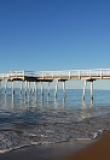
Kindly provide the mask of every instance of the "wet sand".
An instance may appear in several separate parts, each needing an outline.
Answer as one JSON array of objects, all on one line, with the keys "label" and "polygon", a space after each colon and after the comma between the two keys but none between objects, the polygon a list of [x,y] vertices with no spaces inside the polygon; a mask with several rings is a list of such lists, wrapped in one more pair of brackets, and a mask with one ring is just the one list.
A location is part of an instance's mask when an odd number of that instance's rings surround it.
[{"label": "wet sand", "polygon": [[31,160],[29,159],[36,160],[110,160],[110,131],[108,131],[104,133],[103,134],[100,138],[95,141],[91,141],[87,142],[86,141],[82,142],[76,142],[72,143],[68,142],[59,144],[43,145],[39,146],[33,146],[25,148],[19,149],[20,150],[15,150],[11,152],[3,154],[0,154],[0,160],[22,160]]},{"label": "wet sand", "polygon": [[20,149],[11,151],[11,152],[0,154],[0,160],[29,160],[33,159],[31,160],[66,160],[67,158],[68,157],[77,151],[81,150],[82,149],[88,145],[88,143],[92,143],[91,142],[87,142],[85,141],[83,142],[76,142],[72,143],[68,142],[62,143],[51,144],[45,145],[33,146]]},{"label": "wet sand", "polygon": [[110,131],[108,131],[104,133],[98,141],[90,145],[86,148],[77,152],[72,155],[68,157],[68,160],[110,160]]}]

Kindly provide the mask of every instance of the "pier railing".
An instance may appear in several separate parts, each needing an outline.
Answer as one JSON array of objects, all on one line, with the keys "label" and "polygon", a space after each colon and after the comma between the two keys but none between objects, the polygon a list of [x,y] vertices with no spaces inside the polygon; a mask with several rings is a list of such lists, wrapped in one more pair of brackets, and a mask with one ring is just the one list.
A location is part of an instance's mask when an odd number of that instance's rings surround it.
[{"label": "pier railing", "polygon": [[4,79],[8,77],[9,77],[10,74],[9,73],[5,73],[4,75],[4,73],[0,73],[0,79]]},{"label": "pier railing", "polygon": [[9,76],[11,77],[15,77],[24,76],[24,71],[10,71]]},{"label": "pier railing", "polygon": [[26,71],[22,70],[24,71],[15,71],[11,72],[13,71],[10,72],[10,76],[21,76],[34,77],[35,76],[35,72],[33,71]]},{"label": "pier railing", "polygon": [[110,69],[99,69],[97,70],[72,70],[58,71],[43,71],[35,72],[36,77],[43,77],[41,78],[48,77],[54,78],[57,77],[68,77],[69,80],[71,77],[100,77],[98,78],[105,77],[110,77]]},{"label": "pier railing", "polygon": [[26,77],[24,76],[31,77],[35,77],[35,72],[33,71],[26,71],[22,70],[24,71],[11,71],[8,73],[0,73],[0,79],[4,79],[12,77]]},{"label": "pier railing", "polygon": [[36,71],[38,72],[30,71],[11,71],[8,73],[0,73],[0,78],[1,80],[4,79],[12,77],[34,77],[38,78],[36,77],[40,78],[39,77],[43,79],[44,78],[63,78],[61,77],[68,79],[68,80],[72,78],[76,77],[76,79],[78,79],[82,77],[92,77],[92,78],[96,77],[98,79],[105,77],[109,78],[110,80],[110,69],[95,69],[93,70],[72,70],[56,71]]},{"label": "pier railing", "polygon": [[31,77],[35,77],[35,71],[22,71],[24,72],[24,76]]}]

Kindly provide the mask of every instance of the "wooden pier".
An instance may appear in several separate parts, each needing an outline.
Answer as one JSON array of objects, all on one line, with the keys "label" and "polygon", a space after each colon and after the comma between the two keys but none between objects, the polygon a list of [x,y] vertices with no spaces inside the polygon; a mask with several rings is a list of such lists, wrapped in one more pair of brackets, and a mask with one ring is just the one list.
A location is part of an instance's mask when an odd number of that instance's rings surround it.
[{"label": "wooden pier", "polygon": [[86,90],[87,82],[90,82],[90,87],[91,99],[93,99],[93,82],[96,80],[110,80],[110,69],[96,69],[92,70],[75,70],[57,71],[20,71],[11,71],[8,73],[0,73],[0,85],[3,80],[5,83],[4,87],[5,89],[4,93],[8,92],[7,91],[7,88],[8,82],[11,82],[12,90],[13,95],[15,92],[14,88],[15,84],[15,81],[19,81],[21,82],[20,91],[22,93],[24,85],[25,82],[25,88],[26,92],[28,92],[30,88],[30,82],[33,82],[34,90],[33,88],[33,93],[35,93],[36,95],[37,89],[37,83],[40,83],[41,89],[41,94],[43,94],[43,83],[41,82],[47,82],[48,84],[48,96],[50,93],[50,83],[54,81],[56,81],[55,90],[54,95],[57,96],[58,86],[58,82],[62,82],[63,84],[64,95],[66,94],[66,90],[65,83],[66,81],[75,80],[83,80],[84,82],[83,90],[82,99],[85,99],[86,95]]}]

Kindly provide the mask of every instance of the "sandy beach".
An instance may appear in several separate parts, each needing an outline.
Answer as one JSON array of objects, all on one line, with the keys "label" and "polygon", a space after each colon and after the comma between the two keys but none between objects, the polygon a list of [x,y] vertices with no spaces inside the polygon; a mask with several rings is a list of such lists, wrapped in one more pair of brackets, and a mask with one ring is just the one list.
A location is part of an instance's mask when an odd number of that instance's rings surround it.
[{"label": "sandy beach", "polygon": [[29,159],[38,160],[76,160],[110,160],[110,131],[106,131],[108,132],[103,133],[103,135],[98,139],[94,142],[84,142],[66,143],[49,145],[35,146],[24,148],[7,153],[3,154],[0,154],[0,160],[15,160],[13,159],[20,160],[31,160]]},{"label": "sandy beach", "polygon": [[110,131],[105,132],[101,137],[100,137],[98,141],[90,145],[86,148],[79,151],[75,153],[69,157],[68,156],[68,160],[110,160]]}]

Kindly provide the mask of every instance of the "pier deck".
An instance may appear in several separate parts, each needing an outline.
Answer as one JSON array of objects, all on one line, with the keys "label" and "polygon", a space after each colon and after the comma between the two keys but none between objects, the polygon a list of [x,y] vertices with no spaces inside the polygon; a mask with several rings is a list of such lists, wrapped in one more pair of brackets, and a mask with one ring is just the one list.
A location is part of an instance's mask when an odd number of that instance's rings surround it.
[{"label": "pier deck", "polygon": [[110,69],[101,69],[97,70],[76,70],[60,71],[36,71],[38,72],[30,71],[15,71],[7,73],[0,73],[0,81],[5,81],[3,80],[12,81],[28,81],[33,82],[36,81],[34,82],[44,81],[48,81],[46,82],[50,81],[51,82],[55,80],[63,81],[76,80],[82,80],[91,81],[103,79],[110,79]]},{"label": "pier deck", "polygon": [[[27,86],[25,85],[28,89],[29,91],[30,84],[28,83],[32,82],[34,83],[34,91],[36,91],[36,83],[39,82],[40,82],[41,86],[41,93],[43,93],[43,89],[42,82],[51,82],[56,81],[55,91],[55,95],[57,95],[58,86],[58,82],[61,81],[63,82],[63,89],[65,94],[65,81],[76,80],[83,80],[84,82],[83,93],[82,98],[85,99],[86,91],[87,82],[91,82],[90,91],[91,89],[91,99],[93,99],[93,81],[98,80],[110,80],[110,69],[96,69],[92,70],[74,70],[56,71],[35,71],[37,72],[31,71],[15,71],[7,73],[0,73],[0,82],[4,81],[5,83],[5,92],[6,94],[7,82],[12,82],[12,89],[13,91],[14,82],[16,81],[27,82]],[[23,88],[23,83],[22,86],[21,88]]]}]

